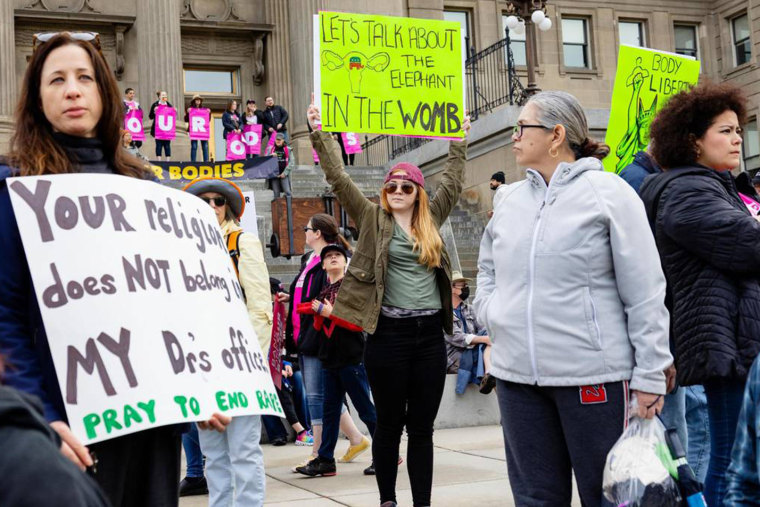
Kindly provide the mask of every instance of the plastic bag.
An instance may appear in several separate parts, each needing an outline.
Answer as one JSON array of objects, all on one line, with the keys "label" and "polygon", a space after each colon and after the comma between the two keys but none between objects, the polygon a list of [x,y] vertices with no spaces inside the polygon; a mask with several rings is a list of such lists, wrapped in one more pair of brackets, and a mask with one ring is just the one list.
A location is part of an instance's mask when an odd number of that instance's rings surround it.
[{"label": "plastic bag", "polygon": [[603,478],[604,505],[618,507],[676,507],[680,505],[681,499],[678,487],[674,479],[676,465],[671,456],[665,437],[665,428],[658,419],[644,419],[634,416],[629,421],[628,427],[610,451],[607,457]]}]

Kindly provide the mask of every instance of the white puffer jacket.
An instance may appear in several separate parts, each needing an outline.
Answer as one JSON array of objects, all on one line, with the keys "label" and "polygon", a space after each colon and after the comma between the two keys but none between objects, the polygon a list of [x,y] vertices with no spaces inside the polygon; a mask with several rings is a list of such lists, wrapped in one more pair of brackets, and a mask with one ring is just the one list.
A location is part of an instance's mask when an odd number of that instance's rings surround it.
[{"label": "white puffer jacket", "polygon": [[552,386],[570,386],[629,380],[631,389],[660,394],[666,393],[664,370],[673,362],[668,345],[669,315],[664,305],[665,280],[643,205],[636,193],[617,175],[603,171],[601,162],[593,158],[583,158],[571,164],[561,162],[548,186],[537,171],[529,169],[525,180],[510,185],[502,194],[481,241],[475,306],[477,317],[486,327],[493,342],[491,371],[497,378],[518,383]]}]

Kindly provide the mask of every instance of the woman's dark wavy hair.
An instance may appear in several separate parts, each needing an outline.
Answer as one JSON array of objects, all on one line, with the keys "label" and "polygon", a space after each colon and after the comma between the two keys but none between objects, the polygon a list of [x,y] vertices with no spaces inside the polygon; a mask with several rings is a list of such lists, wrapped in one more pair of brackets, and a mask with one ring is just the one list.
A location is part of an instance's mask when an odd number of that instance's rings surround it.
[{"label": "woman's dark wavy hair", "polygon": [[696,164],[697,157],[696,140],[702,138],[717,116],[729,110],[734,111],[738,117],[739,125],[745,125],[747,114],[746,110],[747,100],[743,92],[737,87],[729,83],[718,84],[706,82],[671,97],[652,122],[650,133],[652,144],[652,154],[662,168],[666,169]]},{"label": "woman's dark wavy hair", "polygon": [[145,178],[147,173],[145,165],[122,149],[120,132],[123,125],[123,106],[116,81],[104,57],[90,42],[73,39],[69,33],[62,32],[39,46],[34,52],[27,68],[15,114],[16,129],[11,141],[11,147],[5,162],[19,170],[20,176],[68,173],[77,172],[77,166],[69,158],[64,149],[54,138],[52,126],[45,116],[41,106],[41,76],[43,65],[52,51],[65,45],[76,45],[85,50],[91,59],[102,103],[102,114],[96,128],[98,137],[102,142],[104,155],[117,174],[141,178]]}]

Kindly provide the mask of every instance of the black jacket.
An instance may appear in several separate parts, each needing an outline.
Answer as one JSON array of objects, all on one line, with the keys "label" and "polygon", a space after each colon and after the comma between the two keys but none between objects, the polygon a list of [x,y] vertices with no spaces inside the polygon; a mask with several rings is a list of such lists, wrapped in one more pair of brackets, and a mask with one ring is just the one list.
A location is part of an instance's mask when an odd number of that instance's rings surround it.
[{"label": "black jacket", "polygon": [[[310,301],[317,297],[326,283],[327,275],[319,262],[305,274],[303,290],[299,301],[295,301],[295,293],[297,282],[306,266],[306,262],[311,254],[307,253],[302,258],[302,268],[293,280],[289,290],[291,297],[289,304],[289,314],[286,325],[286,349],[289,354],[295,351],[301,354],[317,357],[319,350],[320,340],[318,331],[314,327],[314,316],[309,314],[298,314],[295,309],[299,303]],[[300,328],[298,342],[294,341],[294,332],[291,315],[300,316]]]},{"label": "black jacket", "polygon": [[678,380],[681,385],[701,384],[710,379],[720,378],[737,379],[745,378],[753,361],[760,351],[760,223],[752,217],[739,197],[730,172],[720,172],[701,166],[675,168],[647,178],[641,188],[641,195],[653,226],[663,268],[667,278],[672,297],[671,323]]},{"label": "black jacket", "polygon": [[42,417],[42,406],[38,398],[8,387],[0,387],[0,472],[0,505],[7,507],[21,506],[28,507],[91,507],[108,506],[109,502],[94,481],[60,453],[60,438]]},{"label": "black jacket", "polygon": [[[274,106],[266,108],[264,112],[265,128],[273,128],[278,132],[283,132],[287,130],[286,123],[289,117],[287,110],[279,105],[274,105]],[[283,125],[278,131],[277,128],[278,123]]]}]

